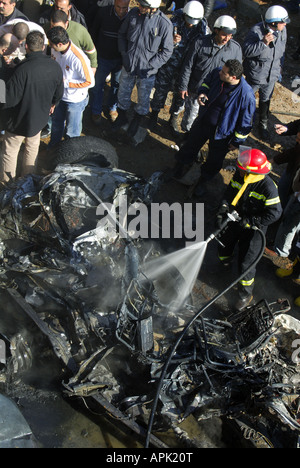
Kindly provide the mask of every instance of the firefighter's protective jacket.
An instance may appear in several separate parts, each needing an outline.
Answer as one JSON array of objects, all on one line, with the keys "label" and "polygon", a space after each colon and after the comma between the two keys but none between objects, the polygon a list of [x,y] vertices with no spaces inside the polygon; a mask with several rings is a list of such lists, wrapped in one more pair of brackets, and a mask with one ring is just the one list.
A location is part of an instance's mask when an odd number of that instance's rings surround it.
[{"label": "firefighter's protective jacket", "polygon": [[[255,225],[264,231],[266,231],[267,227],[277,221],[280,217],[282,213],[282,209],[277,186],[270,176],[266,175],[262,179],[248,185],[245,191],[236,205],[235,209],[243,220],[248,219],[251,225]],[[230,205],[244,184],[244,177],[237,170],[235,175],[232,179],[225,193],[225,199],[229,206]]]}]

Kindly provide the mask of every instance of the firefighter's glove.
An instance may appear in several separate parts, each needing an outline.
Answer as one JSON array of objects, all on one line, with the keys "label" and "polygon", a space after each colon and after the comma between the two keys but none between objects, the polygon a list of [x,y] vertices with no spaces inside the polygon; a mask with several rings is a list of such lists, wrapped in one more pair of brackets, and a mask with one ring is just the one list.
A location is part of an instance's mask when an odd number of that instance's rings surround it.
[{"label": "firefighter's glove", "polygon": [[225,219],[227,214],[229,211],[229,206],[227,203],[223,203],[220,208],[216,216],[216,227],[219,229],[222,225]]}]

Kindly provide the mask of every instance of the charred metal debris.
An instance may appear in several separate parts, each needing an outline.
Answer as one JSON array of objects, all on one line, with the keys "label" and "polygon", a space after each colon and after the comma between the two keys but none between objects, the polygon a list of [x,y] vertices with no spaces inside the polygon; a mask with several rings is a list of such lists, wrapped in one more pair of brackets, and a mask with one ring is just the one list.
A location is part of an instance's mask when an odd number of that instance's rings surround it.
[{"label": "charred metal debris", "polygon": [[[292,359],[292,343],[300,334],[300,323],[287,314],[290,306],[285,299],[269,304],[264,300],[240,313],[229,316],[226,320],[200,316],[184,336],[169,365],[159,395],[156,391],[161,372],[178,334],[197,311],[192,304],[185,304],[179,311],[169,292],[183,280],[179,271],[172,271],[165,285],[148,279],[143,272],[143,263],[157,252],[146,242],[124,238],[117,232],[112,233],[109,224],[99,226],[96,211],[99,204],[111,203],[117,214],[119,198],[126,195],[131,204],[138,201],[149,204],[160,181],[160,174],[154,174],[148,181],[111,167],[100,167],[96,164],[60,164],[50,175],[43,177],[30,175],[8,185],[0,194],[0,250],[1,286],[15,306],[39,328],[69,373],[68,380],[61,383],[65,395],[91,400],[143,438],[147,436],[147,425],[153,402],[157,396],[159,402],[149,440],[153,447],[167,447],[159,433],[172,428],[182,446],[204,447],[202,437],[189,434],[183,423],[190,418],[198,422],[218,417],[234,428],[240,441],[254,447],[297,447],[300,433],[300,385],[299,360]],[[18,377],[30,367],[37,345],[33,337],[20,333],[2,336],[8,344],[6,364],[0,363],[1,381]]]}]

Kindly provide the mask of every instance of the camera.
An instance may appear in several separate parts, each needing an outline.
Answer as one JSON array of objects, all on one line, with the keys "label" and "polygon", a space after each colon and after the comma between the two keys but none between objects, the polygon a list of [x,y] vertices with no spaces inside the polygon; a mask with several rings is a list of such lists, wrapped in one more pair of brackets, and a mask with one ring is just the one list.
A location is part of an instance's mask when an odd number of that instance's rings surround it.
[{"label": "camera", "polygon": [[200,99],[200,101],[204,104],[207,102],[208,98],[206,96],[202,96]]}]

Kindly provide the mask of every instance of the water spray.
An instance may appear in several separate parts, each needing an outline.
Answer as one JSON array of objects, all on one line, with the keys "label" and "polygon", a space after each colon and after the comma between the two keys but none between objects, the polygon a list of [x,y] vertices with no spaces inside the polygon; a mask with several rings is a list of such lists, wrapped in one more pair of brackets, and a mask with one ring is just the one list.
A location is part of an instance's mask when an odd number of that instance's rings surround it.
[{"label": "water spray", "polygon": [[[149,420],[145,444],[145,448],[149,447],[150,438],[155,415],[158,403],[159,397],[167,371],[170,365],[172,359],[180,343],[190,328],[199,317],[201,315],[212,305],[238,283],[247,273],[253,269],[263,256],[266,244],[266,240],[265,235],[262,230],[255,226],[251,226],[250,228],[258,232],[261,237],[262,243],[261,248],[256,258],[248,268],[243,272],[224,290],[218,294],[199,310],[188,323],[180,334],[171,350],[169,355],[163,367],[162,372],[160,377]],[[236,211],[228,212],[226,218],[218,230],[209,236],[206,242],[210,242],[211,240],[215,239],[219,242],[217,238],[225,228],[230,221],[240,221],[240,217]]]}]

